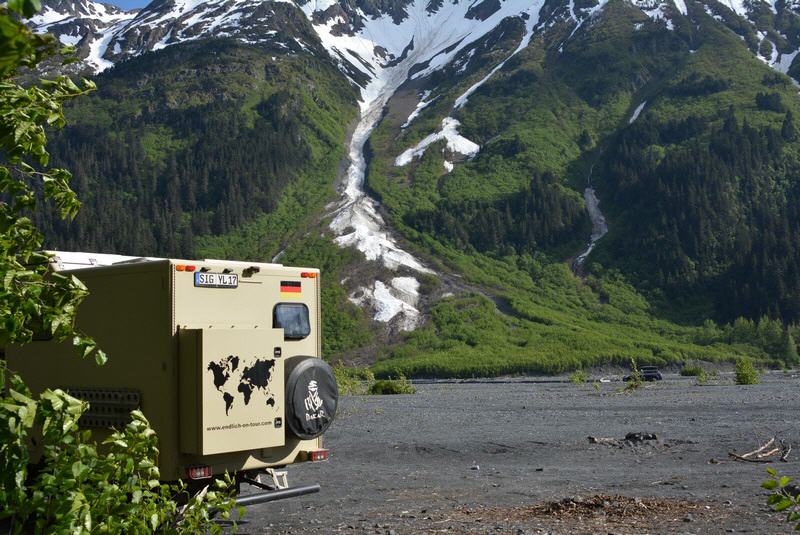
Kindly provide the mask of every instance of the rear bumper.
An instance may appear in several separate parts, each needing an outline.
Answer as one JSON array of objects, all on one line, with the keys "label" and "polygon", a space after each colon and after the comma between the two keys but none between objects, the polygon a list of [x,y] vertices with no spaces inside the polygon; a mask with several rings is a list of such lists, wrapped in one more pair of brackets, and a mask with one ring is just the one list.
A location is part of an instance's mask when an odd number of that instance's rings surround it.
[{"label": "rear bumper", "polygon": [[248,506],[290,498],[316,493],[320,491],[320,484],[273,490],[264,492],[260,492],[237,497],[236,500],[237,505],[246,507]]}]

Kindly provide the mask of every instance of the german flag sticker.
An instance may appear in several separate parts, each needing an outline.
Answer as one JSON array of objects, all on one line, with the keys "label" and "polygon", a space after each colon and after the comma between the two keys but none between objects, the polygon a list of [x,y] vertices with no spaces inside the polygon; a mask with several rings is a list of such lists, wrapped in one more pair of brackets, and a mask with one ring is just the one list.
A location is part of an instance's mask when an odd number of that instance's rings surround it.
[{"label": "german flag sticker", "polygon": [[280,281],[280,293],[282,297],[286,297],[299,296],[302,290],[300,281]]}]

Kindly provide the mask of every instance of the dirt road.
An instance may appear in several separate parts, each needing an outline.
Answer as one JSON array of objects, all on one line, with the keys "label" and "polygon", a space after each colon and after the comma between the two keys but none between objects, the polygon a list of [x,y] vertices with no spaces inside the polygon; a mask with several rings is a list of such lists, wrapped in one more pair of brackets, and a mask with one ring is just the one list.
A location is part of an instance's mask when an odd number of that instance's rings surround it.
[{"label": "dirt road", "polygon": [[[786,474],[800,476],[800,377],[771,373],[759,386],[735,386],[729,376],[710,386],[696,386],[694,380],[673,375],[629,394],[619,392],[623,383],[589,384],[512,382],[500,383],[419,385],[416,396],[344,397],[338,419],[326,437],[333,456],[330,462],[293,468],[289,477],[293,485],[320,482],[323,491],[315,496],[251,507],[240,533],[585,533],[784,533],[789,531],[780,517],[764,506],[766,492],[759,488],[767,465],[729,461],[728,451],[748,452],[774,435],[796,446],[787,463],[773,465]],[[657,440],[624,441],[625,435],[636,432],[657,434]],[[592,444],[588,436],[621,439],[618,444]]]}]

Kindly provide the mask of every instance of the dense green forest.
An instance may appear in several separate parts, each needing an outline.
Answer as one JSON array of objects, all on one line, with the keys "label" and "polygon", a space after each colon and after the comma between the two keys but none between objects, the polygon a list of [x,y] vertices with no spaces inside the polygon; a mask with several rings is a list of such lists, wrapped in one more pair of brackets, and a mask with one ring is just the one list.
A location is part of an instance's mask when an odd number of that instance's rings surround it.
[{"label": "dense green forest", "polygon": [[533,176],[529,185],[517,193],[500,201],[467,200],[463,201],[440,201],[433,210],[407,214],[404,221],[417,231],[430,234],[462,248],[469,246],[483,252],[531,254],[541,250],[549,250],[570,242],[575,235],[589,233],[589,222],[584,206],[577,196],[562,194],[562,188],[551,173]]},{"label": "dense green forest", "polygon": [[[622,230],[608,243],[604,260],[612,265],[622,265],[645,286],[664,289],[674,297],[703,291],[715,305],[716,317],[727,322],[740,315],[755,318],[766,315],[793,323],[800,318],[800,305],[796,298],[800,290],[800,275],[797,268],[800,258],[797,167],[784,153],[784,144],[795,139],[793,119],[790,112],[784,113],[782,126],[757,128],[737,119],[731,107],[711,126],[706,118],[692,115],[683,120],[660,123],[647,116],[624,132],[611,150],[608,159],[606,191],[610,201],[624,208],[615,222]],[[664,146],[675,146],[675,150],[665,150]],[[624,263],[614,259],[624,256]]]},{"label": "dense green forest", "polygon": [[346,124],[356,115],[355,90],[338,75],[330,62],[291,55],[270,56],[268,51],[231,42],[215,41],[167,49],[137,58],[97,77],[98,91],[67,109],[69,127],[54,135],[51,148],[54,163],[70,168],[75,176],[73,186],[84,204],[76,220],[66,224],[50,214],[39,221],[52,247],[138,254],[192,257],[213,236],[225,235],[264,214],[275,213],[300,186],[305,191],[297,205],[268,234],[258,250],[248,250],[245,256],[262,259],[278,252],[281,241],[331,195],[337,164],[343,154]]}]

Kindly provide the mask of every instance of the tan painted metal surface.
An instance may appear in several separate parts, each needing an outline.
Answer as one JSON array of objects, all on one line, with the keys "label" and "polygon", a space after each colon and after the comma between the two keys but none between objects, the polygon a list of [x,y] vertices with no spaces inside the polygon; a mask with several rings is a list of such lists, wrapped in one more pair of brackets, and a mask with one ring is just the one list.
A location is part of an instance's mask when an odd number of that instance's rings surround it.
[{"label": "tan painted metal surface", "polygon": [[[70,271],[85,283],[91,292],[78,311],[78,327],[95,338],[110,358],[103,368],[76,356],[71,346],[44,341],[7,349],[8,366],[20,373],[34,392],[53,387],[138,392],[142,410],[159,436],[160,466],[163,479],[182,479],[189,466],[210,465],[215,474],[284,465],[305,459],[306,452],[321,448],[321,438],[303,441],[286,432],[284,381],[301,356],[319,357],[321,351],[319,273],[317,269],[286,267],[276,264],[224,261],[157,260]],[[301,303],[309,309],[310,334],[302,339],[285,339],[283,329],[273,328],[273,310],[277,303]],[[237,287],[203,287],[196,284],[197,273],[237,275]],[[176,266],[194,266],[194,271],[178,271]],[[97,428],[98,437],[108,432]]]}]

